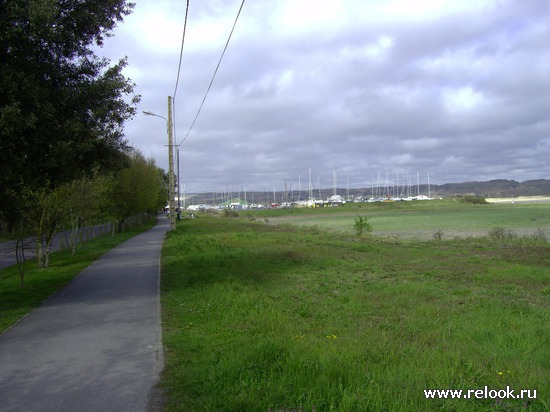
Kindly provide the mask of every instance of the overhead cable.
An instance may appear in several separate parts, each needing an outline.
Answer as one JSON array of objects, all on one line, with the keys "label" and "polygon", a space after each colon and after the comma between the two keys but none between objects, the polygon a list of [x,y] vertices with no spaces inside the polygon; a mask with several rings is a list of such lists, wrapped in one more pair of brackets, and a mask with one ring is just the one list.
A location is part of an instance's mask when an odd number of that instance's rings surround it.
[{"label": "overhead cable", "polygon": [[199,115],[211,88],[223,58],[227,49],[233,33],[245,2],[245,0],[243,0],[240,7],[236,17],[232,28],[224,48],[217,65],[209,85],[202,101],[197,112],[193,121],[188,131],[182,141],[177,145],[181,145],[186,139],[194,126]]},{"label": "overhead cable", "polygon": [[185,39],[186,32],[187,22],[189,7],[189,0],[187,0],[186,10],[182,38],[180,54],[178,68],[176,81],[175,88],[173,95],[174,100],[176,97],[178,88],[181,69],[183,52]]}]

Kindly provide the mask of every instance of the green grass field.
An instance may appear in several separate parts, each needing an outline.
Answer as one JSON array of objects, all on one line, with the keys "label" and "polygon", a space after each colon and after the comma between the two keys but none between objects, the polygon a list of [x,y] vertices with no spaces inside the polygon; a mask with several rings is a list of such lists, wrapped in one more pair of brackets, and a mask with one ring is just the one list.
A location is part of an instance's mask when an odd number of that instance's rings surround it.
[{"label": "green grass field", "polygon": [[539,229],[547,231],[550,237],[550,204],[510,204],[464,205],[452,200],[427,202],[411,202],[367,204],[353,204],[331,210],[327,208],[318,209],[313,213],[295,215],[287,212],[269,218],[270,222],[276,224],[289,223],[299,225],[317,225],[322,229],[353,233],[353,218],[358,215],[370,217],[374,230],[374,234],[381,236],[396,235],[404,239],[428,240],[433,238],[434,232],[441,230],[444,234],[443,238],[448,239],[459,237],[482,236],[495,227],[504,227],[520,235],[532,234]]},{"label": "green grass field", "polygon": [[[166,350],[166,365],[161,384],[167,394],[166,411],[544,411],[550,409],[550,246],[539,230],[538,236],[518,236],[514,230],[534,230],[548,225],[548,208],[520,210],[432,204],[432,205],[330,210],[257,212],[234,218],[199,215],[197,219],[181,222],[177,231],[169,234],[163,250],[162,271],[163,338]],[[478,390],[486,387],[490,390],[530,390],[531,399],[458,399],[426,399],[424,389]],[[466,222],[476,221],[476,235],[497,225],[507,230],[488,236],[437,241],[430,235],[437,230],[459,232]],[[374,231],[384,235],[359,237],[353,234],[353,217],[358,214],[372,216]],[[384,225],[431,234],[421,241],[385,235]]]}]

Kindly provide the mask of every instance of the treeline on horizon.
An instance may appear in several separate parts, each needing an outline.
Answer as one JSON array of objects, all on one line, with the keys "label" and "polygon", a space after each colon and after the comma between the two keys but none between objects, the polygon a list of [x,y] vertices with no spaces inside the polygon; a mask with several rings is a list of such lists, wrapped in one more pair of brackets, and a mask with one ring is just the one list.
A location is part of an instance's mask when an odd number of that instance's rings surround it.
[{"label": "treeline on horizon", "polygon": [[[487,181],[472,181],[456,183],[436,184],[425,184],[415,185],[408,189],[397,188],[398,196],[402,191],[405,196],[415,196],[419,194],[432,197],[471,196],[486,198],[503,198],[525,196],[541,196],[550,195],[550,179],[542,179],[528,180],[521,182],[505,179],[496,179]],[[248,202],[265,204],[276,203],[282,203],[286,201],[307,200],[308,195],[307,190],[301,190],[300,194],[296,191],[279,191],[241,191],[235,191],[231,193],[222,193],[208,192],[187,195],[187,204],[218,204],[231,199],[239,198]],[[369,188],[337,188],[336,193],[344,198],[361,196],[365,198],[389,195],[394,196],[393,188],[379,187]],[[334,194],[334,188],[312,189],[314,198],[324,199],[328,198]]]}]

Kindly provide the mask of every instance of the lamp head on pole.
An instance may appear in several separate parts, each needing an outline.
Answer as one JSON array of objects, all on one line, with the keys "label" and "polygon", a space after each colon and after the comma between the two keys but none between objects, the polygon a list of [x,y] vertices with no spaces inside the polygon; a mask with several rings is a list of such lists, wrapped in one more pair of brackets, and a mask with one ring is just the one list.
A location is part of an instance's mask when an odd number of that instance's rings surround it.
[{"label": "lamp head on pole", "polygon": [[143,113],[144,114],[148,116],[152,116],[161,118],[165,120],[166,121],[168,121],[169,120],[165,118],[167,117],[162,116],[150,111],[144,110]]}]

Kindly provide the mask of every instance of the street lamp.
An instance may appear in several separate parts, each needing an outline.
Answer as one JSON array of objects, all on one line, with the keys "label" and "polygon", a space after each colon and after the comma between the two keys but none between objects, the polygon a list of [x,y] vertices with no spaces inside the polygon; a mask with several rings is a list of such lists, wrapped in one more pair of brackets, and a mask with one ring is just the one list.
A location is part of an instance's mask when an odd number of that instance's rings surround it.
[{"label": "street lamp", "polygon": [[171,118],[172,118],[171,111],[171,98],[172,97],[168,96],[168,119],[164,117],[154,113],[150,111],[142,111],[145,115],[158,117],[164,119],[167,123],[168,145],[169,167],[169,210],[170,226],[170,230],[176,230],[175,196],[175,187],[174,180],[175,182],[174,172],[173,157],[172,126]]}]

